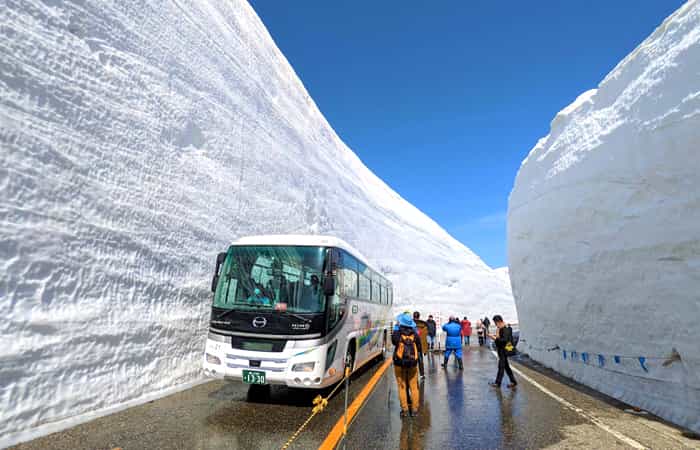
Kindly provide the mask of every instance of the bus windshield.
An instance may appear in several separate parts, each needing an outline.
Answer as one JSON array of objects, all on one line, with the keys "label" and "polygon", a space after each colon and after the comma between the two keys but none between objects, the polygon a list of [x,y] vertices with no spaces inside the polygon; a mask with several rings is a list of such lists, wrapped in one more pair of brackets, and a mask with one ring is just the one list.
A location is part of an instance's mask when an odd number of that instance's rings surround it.
[{"label": "bus windshield", "polygon": [[325,310],[325,297],[322,292],[322,277],[326,248],[307,246],[231,246],[228,251],[215,292],[213,306],[217,308],[241,310],[268,310],[295,313],[317,313]]}]

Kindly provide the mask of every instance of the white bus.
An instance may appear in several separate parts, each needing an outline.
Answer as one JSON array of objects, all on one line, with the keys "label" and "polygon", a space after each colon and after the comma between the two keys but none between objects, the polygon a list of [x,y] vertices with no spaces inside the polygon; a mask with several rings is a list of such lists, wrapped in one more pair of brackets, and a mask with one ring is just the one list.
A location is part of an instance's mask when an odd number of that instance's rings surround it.
[{"label": "white bus", "polygon": [[332,237],[279,235],[242,238],[231,245],[226,252],[218,255],[212,285],[214,295],[203,366],[205,375],[215,378],[238,380],[248,384],[279,384],[301,388],[323,388],[342,379],[346,362],[353,371],[384,353],[390,340],[393,291],[391,283],[370,266],[360,254],[342,240]]}]

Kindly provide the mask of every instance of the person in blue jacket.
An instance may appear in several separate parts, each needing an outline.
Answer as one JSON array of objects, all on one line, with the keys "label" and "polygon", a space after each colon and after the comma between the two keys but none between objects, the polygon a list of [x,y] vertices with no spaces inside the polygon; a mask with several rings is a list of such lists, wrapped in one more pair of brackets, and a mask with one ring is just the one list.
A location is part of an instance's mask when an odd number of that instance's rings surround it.
[{"label": "person in blue jacket", "polygon": [[462,347],[461,326],[457,318],[450,315],[449,322],[443,325],[442,329],[446,334],[446,338],[445,349],[446,347],[444,362],[441,366],[446,369],[451,353],[454,352],[460,370],[463,370],[462,351]]}]

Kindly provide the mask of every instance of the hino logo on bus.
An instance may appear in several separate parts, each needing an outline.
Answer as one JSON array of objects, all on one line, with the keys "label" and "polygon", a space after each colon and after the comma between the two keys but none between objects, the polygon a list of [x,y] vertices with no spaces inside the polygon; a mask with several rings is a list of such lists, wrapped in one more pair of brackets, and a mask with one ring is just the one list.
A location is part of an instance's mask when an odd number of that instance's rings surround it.
[{"label": "hino logo on bus", "polygon": [[308,323],[292,323],[291,325],[291,329],[294,330],[306,330],[310,329],[310,324]]},{"label": "hino logo on bus", "polygon": [[252,326],[255,328],[261,328],[266,326],[267,324],[267,320],[263,317],[255,317],[252,322]]}]

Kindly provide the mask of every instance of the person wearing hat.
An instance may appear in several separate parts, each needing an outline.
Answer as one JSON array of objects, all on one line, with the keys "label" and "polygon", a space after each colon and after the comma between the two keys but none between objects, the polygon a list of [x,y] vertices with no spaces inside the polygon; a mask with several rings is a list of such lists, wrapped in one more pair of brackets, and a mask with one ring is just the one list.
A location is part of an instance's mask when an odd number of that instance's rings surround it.
[{"label": "person wearing hat", "polygon": [[450,316],[449,322],[443,325],[442,329],[446,334],[445,352],[444,363],[442,364],[442,368],[446,368],[449,360],[450,355],[454,352],[460,370],[463,370],[462,353],[462,329],[458,319],[454,316]]},{"label": "person wearing hat", "polygon": [[[416,324],[409,313],[402,313],[397,318],[397,324],[392,334],[392,342],[394,346],[394,353],[393,357],[394,371],[397,382],[398,392],[401,410],[399,417],[403,418],[410,414],[411,418],[417,416],[420,402],[420,393],[418,385],[418,366],[419,356],[422,352],[421,340],[416,330]],[[409,408],[409,392],[410,396],[411,408]]]}]

